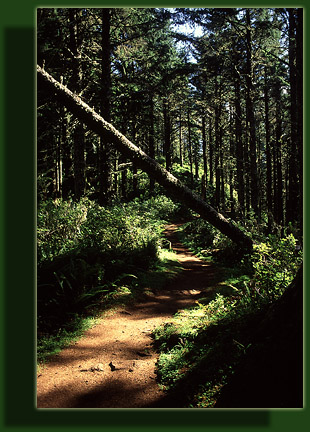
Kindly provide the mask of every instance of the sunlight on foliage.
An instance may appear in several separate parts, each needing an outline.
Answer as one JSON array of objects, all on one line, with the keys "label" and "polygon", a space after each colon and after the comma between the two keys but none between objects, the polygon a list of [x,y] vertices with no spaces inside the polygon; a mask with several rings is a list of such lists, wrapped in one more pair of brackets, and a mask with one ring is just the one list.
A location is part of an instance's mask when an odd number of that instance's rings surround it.
[{"label": "sunlight on foliage", "polygon": [[[247,314],[246,305],[236,298],[229,298],[218,294],[214,300],[205,305],[198,303],[196,307],[179,311],[174,317],[172,321],[157,328],[154,333],[155,344],[159,347],[160,355],[157,366],[157,373],[161,384],[167,389],[176,388],[180,385],[191,385],[192,379],[190,378],[199,374],[200,387],[203,388],[203,394],[200,398],[200,406],[212,406],[211,398],[217,393],[225,381],[237,359],[241,355],[248,344],[237,341],[238,337],[238,326],[242,325],[242,317]],[[198,391],[194,389],[190,391]]]},{"label": "sunlight on foliage", "polygon": [[292,233],[287,236],[279,239],[278,237],[270,235],[266,243],[261,243],[254,246],[254,251],[252,260],[254,271],[254,276],[252,284],[257,294],[270,301],[273,301],[281,295],[293,279],[302,261],[302,252],[296,250],[296,240]]},{"label": "sunlight on foliage", "polygon": [[[264,243],[256,244],[252,255],[242,259],[237,267],[232,268],[226,267],[221,269],[226,278],[216,285],[213,289],[220,290],[224,288],[230,289],[230,294],[223,295],[218,292],[214,300],[206,296],[199,300],[196,307],[180,311],[176,314],[171,322],[157,328],[154,333],[155,342],[160,352],[157,370],[159,381],[165,389],[178,391],[179,388],[187,392],[185,406],[194,407],[214,407],[222,388],[233,373],[241,357],[245,355],[251,344],[251,335],[261,320],[270,304],[280,297],[294,277],[302,261],[302,251],[296,250],[296,240],[292,233],[285,237],[269,236]],[[222,262],[227,263],[226,258],[222,256]],[[249,273],[242,273],[245,269]]]},{"label": "sunlight on foliage", "polygon": [[108,207],[102,207],[87,198],[83,198],[79,202],[60,200],[50,200],[39,203],[37,215],[38,225],[37,234],[38,262],[37,285],[37,303],[38,307],[37,322],[39,334],[51,334],[51,342],[46,335],[44,341],[38,345],[39,352],[46,350],[50,343],[54,346],[53,339],[60,328],[64,329],[71,325],[73,315],[78,314],[82,316],[96,314],[104,308],[126,303],[141,293],[163,285],[166,279],[174,277],[178,273],[179,265],[173,252],[166,249],[161,237],[164,225],[163,217],[173,217],[180,207],[167,197],[159,195],[145,200],[138,199],[126,204],[118,204]]}]

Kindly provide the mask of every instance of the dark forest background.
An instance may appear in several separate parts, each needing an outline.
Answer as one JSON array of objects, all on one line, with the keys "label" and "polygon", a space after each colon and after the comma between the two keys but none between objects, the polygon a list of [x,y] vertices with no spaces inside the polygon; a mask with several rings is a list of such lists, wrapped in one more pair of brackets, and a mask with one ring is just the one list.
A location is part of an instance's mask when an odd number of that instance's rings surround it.
[{"label": "dark forest background", "polygon": [[[37,284],[38,361],[43,362],[94,323],[87,321],[108,308],[129,302],[163,288],[180,270],[163,232],[165,224],[178,222],[180,240],[198,256],[216,267],[215,296],[200,298],[196,309],[183,311],[184,324],[156,329],[153,336],[159,350],[158,379],[168,390],[186,396],[182,406],[199,407],[301,407],[303,403],[302,387],[303,373],[303,282],[302,278],[303,222],[303,8],[38,8],[37,13],[37,61],[39,65],[37,95]],[[74,101],[84,101],[120,132],[190,189],[182,203],[170,197],[167,182],[157,183],[151,171],[140,169],[134,156],[129,159],[115,148],[111,135],[95,134],[87,122],[81,123],[61,101],[62,88],[55,99],[55,84],[42,83],[45,72],[79,96]],[[213,208],[208,210],[222,225],[194,212],[199,197]]]},{"label": "dark forest background", "polygon": [[[99,9],[48,9],[38,9],[37,48],[38,63],[77,94],[127,137],[195,190],[220,212],[240,220],[254,216],[258,223],[267,223],[269,233],[292,224],[300,235],[302,226],[303,96],[302,55],[303,51],[303,11],[297,8],[219,9],[196,8],[188,9],[129,8]],[[118,200],[126,201],[146,193],[156,193],[154,182],[105,142],[82,125],[64,108],[55,103],[42,103],[40,90],[38,96],[38,199],[58,198],[78,200],[85,195],[103,205]]]}]

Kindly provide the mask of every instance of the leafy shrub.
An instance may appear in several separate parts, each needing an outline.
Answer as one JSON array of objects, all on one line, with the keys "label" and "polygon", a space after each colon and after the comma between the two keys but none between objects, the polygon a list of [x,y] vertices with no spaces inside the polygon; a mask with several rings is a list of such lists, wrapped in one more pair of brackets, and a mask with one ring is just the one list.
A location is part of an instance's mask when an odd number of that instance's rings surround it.
[{"label": "leafy shrub", "polygon": [[133,287],[137,285],[136,277],[139,272],[147,270],[157,261],[161,234],[163,227],[163,216],[172,216],[180,207],[164,195],[144,200],[138,200],[125,204],[118,204],[111,207],[101,207],[95,202],[85,198],[78,202],[60,200],[43,202],[39,204],[37,237],[38,249],[37,297],[38,307],[38,324],[46,327],[50,321],[52,328],[55,321],[62,323],[76,313],[82,313],[105,302],[110,293],[120,288]]},{"label": "leafy shrub", "polygon": [[63,200],[42,202],[38,209],[38,263],[37,284],[38,324],[42,326],[49,322],[53,325],[53,321],[61,323],[67,320],[73,313],[81,313],[93,306],[100,305],[110,291],[115,290],[117,286],[137,284],[135,279],[137,272],[149,268],[157,259],[160,230],[159,224],[147,224],[142,211],[138,212],[138,206],[120,205],[104,208],[86,198],[77,203]]},{"label": "leafy shrub", "polygon": [[246,274],[252,277],[252,282],[243,284],[247,293],[257,300],[265,298],[265,300],[272,301],[282,294],[285,289],[293,279],[302,260],[302,252],[296,249],[297,240],[292,233],[282,237],[275,235],[271,235],[263,237],[262,233],[255,235],[261,240],[254,245],[254,249],[252,255],[244,255],[244,251],[238,246],[203,219],[199,218],[183,225],[180,230],[180,236],[182,241],[197,254],[204,256],[208,255],[212,256],[213,261],[217,261],[220,265],[228,266],[237,265],[240,274]]},{"label": "leafy shrub", "polygon": [[273,301],[281,295],[293,279],[302,260],[302,252],[296,250],[296,240],[292,233],[280,239],[274,235],[269,235],[267,242],[258,244],[254,246],[254,251],[252,257],[252,263],[254,270],[254,275],[252,283],[256,294],[268,301]]},{"label": "leafy shrub", "polygon": [[[195,192],[200,194],[201,186],[201,181],[197,178],[196,178],[195,174],[191,175],[191,169],[190,165],[186,163],[181,166],[180,164],[176,163],[174,163],[171,169],[171,173],[185,185]],[[210,195],[208,192],[208,196],[207,198],[209,203],[210,201]],[[199,177],[203,174],[200,170],[200,174]],[[209,188],[210,190],[213,188]]]},{"label": "leafy shrub", "polygon": [[86,203],[83,201],[76,203],[70,200],[68,201],[59,200],[55,201],[51,200],[41,202],[37,212],[37,241],[38,251],[37,255],[38,263],[45,260],[50,260],[59,255],[67,252],[76,246],[79,242],[81,238],[81,226],[86,219],[87,211]]},{"label": "leafy shrub", "polygon": [[150,225],[145,223],[145,219],[132,208],[127,205],[117,205],[110,208],[103,208],[91,201],[88,208],[87,218],[81,227],[82,241],[80,247],[97,248],[102,252],[110,256],[111,260],[124,259],[129,263],[144,267],[149,264],[145,261],[146,257],[150,262],[156,258],[157,254],[157,247],[159,236],[159,229]]},{"label": "leafy shrub", "polygon": [[199,252],[204,249],[209,248],[213,248],[213,243],[216,237],[216,229],[206,221],[202,218],[198,218],[194,220],[184,224],[180,229],[180,236],[182,240],[185,244],[196,252]]},{"label": "leafy shrub", "polygon": [[77,203],[63,200],[43,202],[38,211],[38,226],[37,230],[38,252],[38,262],[40,263],[45,260],[49,261],[60,255],[63,255],[71,251],[81,251],[94,248],[99,251],[107,253],[112,250],[111,256],[116,255],[129,254],[136,250],[143,252],[147,251],[154,258],[156,254],[156,247],[159,236],[159,228],[148,225],[142,210],[139,214],[133,206],[116,206],[109,208],[103,208],[90,200],[84,199]]},{"label": "leafy shrub", "polygon": [[160,383],[168,389],[173,389],[177,392],[181,389],[186,395],[185,406],[194,401],[194,406],[213,406],[216,401],[217,394],[233,372],[238,361],[250,345],[251,334],[264,313],[253,314],[249,304],[243,301],[242,296],[225,297],[217,293],[216,298],[207,304],[198,303],[196,307],[178,312],[170,323],[165,324],[155,329],[154,336],[155,342],[159,349],[160,355],[157,365],[157,372]]},{"label": "leafy shrub", "polygon": [[164,195],[158,195],[156,196],[152,196],[146,199],[137,198],[126,205],[127,209],[135,214],[140,216],[143,220],[145,225],[154,224],[160,224],[177,218],[181,215],[187,214],[188,212],[183,205],[179,203],[174,201],[170,198]]},{"label": "leafy shrub", "polygon": [[[177,313],[171,322],[155,330],[154,337],[160,351],[157,373],[161,384],[179,394],[180,389],[187,396],[183,406],[204,407],[214,406],[222,387],[234,372],[240,360],[251,345],[252,335],[266,313],[271,303],[281,296],[294,277],[302,260],[302,252],[297,250],[295,238],[292,233],[281,238],[275,235],[263,237],[261,233],[255,237],[262,242],[254,245],[253,254],[246,256],[238,255],[238,248],[203,220],[198,219],[182,226],[181,239],[197,253],[203,254],[205,248],[226,267],[221,266],[222,273],[225,277],[225,281],[218,284],[217,289],[223,286],[231,288],[231,293],[227,296],[217,294],[214,300],[208,295],[200,299],[197,307]],[[238,265],[228,266],[236,262],[238,256]]]}]

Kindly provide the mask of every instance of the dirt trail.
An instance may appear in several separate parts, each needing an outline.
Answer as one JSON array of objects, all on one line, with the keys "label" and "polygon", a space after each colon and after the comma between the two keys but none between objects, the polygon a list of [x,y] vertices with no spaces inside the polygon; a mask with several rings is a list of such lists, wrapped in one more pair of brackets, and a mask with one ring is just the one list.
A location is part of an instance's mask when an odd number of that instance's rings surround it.
[{"label": "dirt trail", "polygon": [[37,408],[161,408],[178,407],[177,399],[168,397],[159,387],[156,381],[155,367],[157,355],[152,345],[151,333],[153,329],[162,323],[169,321],[174,313],[181,309],[193,305],[200,296],[207,291],[214,277],[214,268],[191,254],[177,239],[175,232],[177,224],[166,226],[165,233],[173,248],[177,253],[184,270],[161,291],[156,292],[145,300],[127,307],[110,316],[104,318],[94,327],[85,333],[83,338],[54,357],[40,372],[37,379]]}]

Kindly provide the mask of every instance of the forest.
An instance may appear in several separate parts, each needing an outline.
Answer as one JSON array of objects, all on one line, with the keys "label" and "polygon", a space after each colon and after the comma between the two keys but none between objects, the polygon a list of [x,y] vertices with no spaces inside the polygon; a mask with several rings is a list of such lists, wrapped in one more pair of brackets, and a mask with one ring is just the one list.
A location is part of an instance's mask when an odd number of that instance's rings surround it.
[{"label": "forest", "polygon": [[[101,319],[108,321],[107,311],[115,311],[165,292],[187,271],[176,251],[181,243],[208,274],[208,279],[201,279],[198,296],[189,308],[176,308],[168,322],[159,323],[152,331],[152,345],[157,354],[156,383],[168,396],[168,406],[197,408],[238,407],[300,408],[303,404],[303,280],[302,276],[303,228],[303,8],[38,8],[37,14],[37,355],[40,380],[51,358],[80,338]],[[191,284],[201,276],[193,270]],[[249,381],[253,384],[250,393],[246,386]],[[118,372],[111,361],[110,370]]]}]

